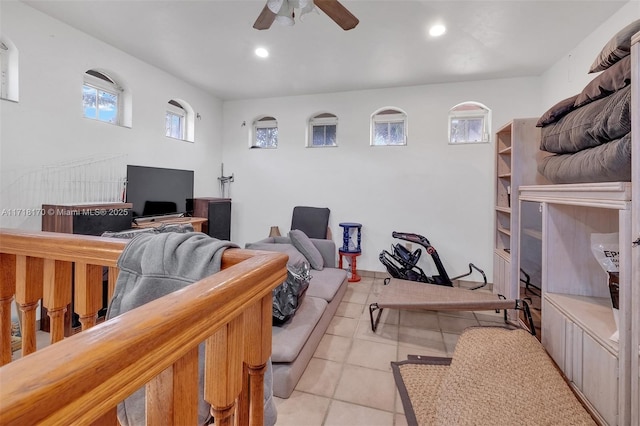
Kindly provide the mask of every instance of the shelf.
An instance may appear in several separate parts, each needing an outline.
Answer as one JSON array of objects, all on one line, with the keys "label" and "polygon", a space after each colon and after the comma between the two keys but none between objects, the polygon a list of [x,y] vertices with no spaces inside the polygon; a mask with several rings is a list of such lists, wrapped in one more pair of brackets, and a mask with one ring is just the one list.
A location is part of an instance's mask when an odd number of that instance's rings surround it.
[{"label": "shelf", "polygon": [[542,240],[542,232],[538,229],[527,228],[523,228],[521,231],[523,235],[525,235],[533,238],[537,240]]},{"label": "shelf", "polygon": [[508,179],[511,179],[511,173],[506,173],[504,174],[500,174],[499,173],[498,178]]},{"label": "shelf", "polygon": [[495,254],[496,254],[508,262],[510,262],[511,255],[509,250],[508,252],[507,249],[495,249]]},{"label": "shelf", "polygon": [[511,236],[511,231],[509,229],[503,228],[499,228],[498,226],[497,231],[505,235]]},{"label": "shelf", "polygon": [[511,146],[510,146],[498,151],[498,154],[503,155],[511,155],[512,150]]},{"label": "shelf", "polygon": [[507,214],[511,214],[511,208],[509,207],[497,206],[495,207],[496,211]]},{"label": "shelf", "polygon": [[617,358],[619,344],[609,338],[616,331],[616,327],[610,298],[592,297],[553,293],[544,293],[545,300],[554,306],[573,322],[579,326],[595,340]]}]

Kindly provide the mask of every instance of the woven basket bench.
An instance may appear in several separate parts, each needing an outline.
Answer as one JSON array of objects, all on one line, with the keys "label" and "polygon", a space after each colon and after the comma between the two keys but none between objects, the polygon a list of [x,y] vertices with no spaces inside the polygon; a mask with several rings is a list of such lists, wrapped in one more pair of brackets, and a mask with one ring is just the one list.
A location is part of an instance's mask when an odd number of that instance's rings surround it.
[{"label": "woven basket bench", "polygon": [[596,425],[595,421],[577,398],[539,341],[526,330],[497,327],[472,327],[464,331],[458,341],[452,358],[412,356],[407,361],[391,362],[397,386],[401,396],[408,425],[507,425],[516,424],[539,425]]}]

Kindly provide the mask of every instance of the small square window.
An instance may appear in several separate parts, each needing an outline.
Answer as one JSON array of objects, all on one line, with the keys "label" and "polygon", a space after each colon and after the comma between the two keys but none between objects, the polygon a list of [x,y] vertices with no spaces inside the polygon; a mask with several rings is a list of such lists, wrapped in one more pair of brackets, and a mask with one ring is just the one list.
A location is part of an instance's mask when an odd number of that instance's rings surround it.
[{"label": "small square window", "polygon": [[337,146],[337,125],[338,121],[337,116],[329,113],[323,113],[317,115],[310,119],[309,123],[310,127],[310,139],[307,146],[314,147],[318,147]]},{"label": "small square window", "polygon": [[272,117],[265,117],[261,119],[254,121],[253,125],[254,129],[254,138],[251,145],[252,148],[277,148],[278,142],[278,132],[277,121]]}]

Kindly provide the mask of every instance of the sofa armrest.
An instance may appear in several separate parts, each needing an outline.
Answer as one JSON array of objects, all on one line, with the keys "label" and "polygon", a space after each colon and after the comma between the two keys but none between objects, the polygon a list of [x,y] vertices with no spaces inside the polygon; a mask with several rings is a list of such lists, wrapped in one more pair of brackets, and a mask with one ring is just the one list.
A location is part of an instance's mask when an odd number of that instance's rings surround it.
[{"label": "sofa armrest", "polygon": [[319,251],[323,257],[324,267],[332,268],[336,268],[336,248],[335,244],[333,240],[321,239],[315,239],[311,238],[311,240],[314,245]]}]

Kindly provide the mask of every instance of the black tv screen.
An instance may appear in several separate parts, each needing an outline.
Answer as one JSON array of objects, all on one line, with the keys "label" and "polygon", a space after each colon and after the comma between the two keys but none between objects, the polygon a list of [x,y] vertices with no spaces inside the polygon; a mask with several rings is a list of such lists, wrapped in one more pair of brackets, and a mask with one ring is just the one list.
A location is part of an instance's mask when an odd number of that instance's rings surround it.
[{"label": "black tv screen", "polygon": [[191,213],[194,188],[194,172],[189,170],[160,168],[132,165],[127,165],[126,202],[132,203],[133,217],[146,217],[176,214],[187,214]]}]

